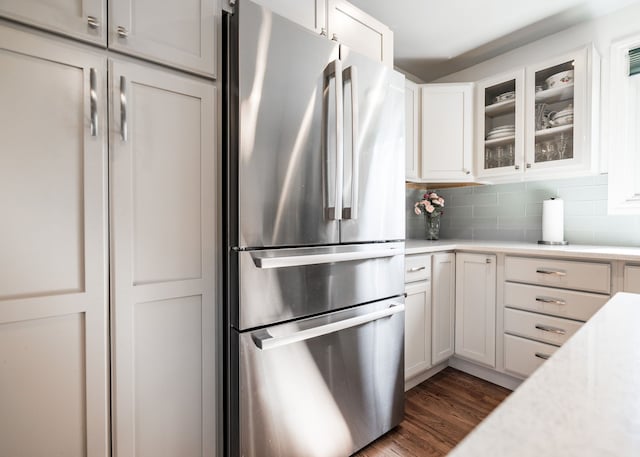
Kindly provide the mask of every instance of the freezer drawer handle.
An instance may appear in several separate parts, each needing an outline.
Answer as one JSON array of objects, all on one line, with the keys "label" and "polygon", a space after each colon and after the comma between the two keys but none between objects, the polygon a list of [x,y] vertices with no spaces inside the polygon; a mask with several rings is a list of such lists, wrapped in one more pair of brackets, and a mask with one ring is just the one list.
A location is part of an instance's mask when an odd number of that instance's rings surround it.
[{"label": "freezer drawer handle", "polygon": [[269,269],[290,267],[321,264],[350,261],[391,257],[403,254],[403,248],[385,248],[387,249],[344,252],[340,253],[312,254],[304,255],[295,255],[283,257],[261,257],[254,253],[252,255],[253,261],[256,267],[262,269]]},{"label": "freezer drawer handle", "polygon": [[411,273],[412,272],[417,272],[419,271],[426,270],[426,266],[422,266],[418,267],[414,267],[407,270],[407,272]]},{"label": "freezer drawer handle", "polygon": [[536,329],[560,335],[564,335],[566,334],[566,330],[557,327],[549,326],[541,324],[536,324],[535,327]]},{"label": "freezer drawer handle", "polygon": [[311,339],[350,328],[387,317],[391,316],[404,311],[404,304],[392,304],[390,307],[364,315],[351,318],[304,330],[288,335],[275,337],[270,334],[267,329],[260,330],[252,335],[252,339],[257,347],[262,350],[267,350]]}]

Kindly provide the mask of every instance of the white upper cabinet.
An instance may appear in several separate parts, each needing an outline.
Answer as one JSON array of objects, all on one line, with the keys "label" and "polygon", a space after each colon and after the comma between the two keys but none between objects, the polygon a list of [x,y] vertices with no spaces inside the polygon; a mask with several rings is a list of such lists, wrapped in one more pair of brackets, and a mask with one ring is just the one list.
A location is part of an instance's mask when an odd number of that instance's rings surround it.
[{"label": "white upper cabinet", "polygon": [[524,70],[518,70],[487,79],[477,83],[476,88],[476,153],[475,157],[476,169],[476,175],[480,178],[511,174],[519,170],[524,160],[524,109],[524,83],[525,79]]},{"label": "white upper cabinet", "polygon": [[364,12],[348,2],[343,0],[255,0],[255,2],[268,8],[275,13],[287,18],[323,36],[345,45],[343,52],[352,50],[393,68],[393,33],[389,27]]},{"label": "white upper cabinet", "polygon": [[420,180],[434,182],[464,182],[472,180],[473,123],[473,84],[465,83],[461,84],[431,84],[421,85],[421,167]]},{"label": "white upper cabinet", "polygon": [[95,52],[0,25],[0,126],[0,205],[3,221],[0,225],[0,456],[36,456],[109,457],[108,311],[107,230],[107,123],[106,58]]},{"label": "white upper cabinet", "polygon": [[75,38],[80,40],[94,43],[104,46],[106,45],[106,0],[3,0],[0,4],[0,16],[4,16],[14,20]]},{"label": "white upper cabinet", "polygon": [[393,32],[385,25],[344,0],[328,0],[327,25],[328,36],[333,40],[345,45],[349,48],[374,60],[380,61],[393,69]]},{"label": "white upper cabinet", "polygon": [[327,36],[326,21],[326,17],[327,11],[326,0],[297,0],[292,2],[291,0],[252,0],[256,3],[266,7],[275,13],[291,20],[319,34]]},{"label": "white upper cabinet", "polygon": [[420,86],[405,78],[405,156],[406,180],[418,180],[420,175]]},{"label": "white upper cabinet", "polygon": [[165,0],[160,4],[153,0],[109,0],[109,23],[108,44],[109,48],[128,54],[207,76],[215,76],[215,50],[217,46],[217,36],[215,32],[217,17],[220,13],[217,0]]},{"label": "white upper cabinet", "polygon": [[599,59],[593,47],[591,46],[518,70],[479,82],[476,97],[478,105],[476,117],[477,124],[475,166],[477,177],[484,182],[509,181],[568,177],[593,173],[599,170],[598,146],[599,142]]},{"label": "white upper cabinet", "polygon": [[558,176],[570,176],[572,172],[596,172],[599,164],[597,158],[599,135],[599,60],[592,46],[576,51],[527,68],[526,101],[526,114],[525,173],[527,178],[536,178]]}]

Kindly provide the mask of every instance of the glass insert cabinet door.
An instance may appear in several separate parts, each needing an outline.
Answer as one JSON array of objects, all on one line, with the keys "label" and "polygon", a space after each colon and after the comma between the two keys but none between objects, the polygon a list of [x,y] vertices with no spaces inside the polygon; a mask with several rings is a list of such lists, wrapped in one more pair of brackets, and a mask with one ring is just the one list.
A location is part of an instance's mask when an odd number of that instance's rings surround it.
[{"label": "glass insert cabinet door", "polygon": [[590,113],[594,113],[595,109],[591,105],[593,101],[589,94],[589,86],[592,80],[588,76],[589,71],[595,71],[589,63],[589,59],[594,59],[588,47],[577,52],[559,57],[537,66],[528,68],[527,75],[527,112],[526,171],[533,172],[537,170],[563,170],[585,166],[589,156],[592,138]]},{"label": "glass insert cabinet door", "polygon": [[523,152],[524,124],[522,118],[524,96],[524,71],[517,71],[486,80],[478,84],[477,99],[479,125],[477,141],[477,153],[478,175],[487,176],[513,173],[520,168],[523,158]]}]

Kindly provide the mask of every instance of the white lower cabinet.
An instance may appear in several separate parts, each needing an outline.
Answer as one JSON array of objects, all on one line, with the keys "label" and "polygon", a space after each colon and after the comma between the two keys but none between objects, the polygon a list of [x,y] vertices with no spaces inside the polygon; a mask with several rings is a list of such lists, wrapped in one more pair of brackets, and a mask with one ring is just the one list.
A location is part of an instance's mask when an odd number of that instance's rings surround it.
[{"label": "white lower cabinet", "polygon": [[454,354],[455,298],[455,253],[438,253],[432,255],[432,365],[437,364],[446,360]]},{"label": "white lower cabinet", "polygon": [[504,346],[505,368],[506,370],[522,377],[528,377],[554,353],[559,347],[544,343],[506,334],[504,337]]},{"label": "white lower cabinet", "polygon": [[413,378],[431,367],[431,255],[427,254],[418,254],[405,256],[405,291],[406,295],[405,304],[405,380]]},{"label": "white lower cabinet", "polygon": [[456,253],[456,303],[455,326],[455,354],[460,357],[495,368],[496,350],[496,256],[487,254]]},{"label": "white lower cabinet", "polygon": [[3,221],[0,225],[0,456],[25,456],[106,457],[110,455],[109,440],[107,214],[107,185],[106,58],[96,53],[0,25],[0,130],[0,205]]},{"label": "white lower cabinet", "polygon": [[215,213],[216,207],[214,86],[206,81],[136,64],[113,61],[110,68],[111,85],[111,290],[114,454],[118,456],[212,456],[216,454],[216,401],[215,266]]}]

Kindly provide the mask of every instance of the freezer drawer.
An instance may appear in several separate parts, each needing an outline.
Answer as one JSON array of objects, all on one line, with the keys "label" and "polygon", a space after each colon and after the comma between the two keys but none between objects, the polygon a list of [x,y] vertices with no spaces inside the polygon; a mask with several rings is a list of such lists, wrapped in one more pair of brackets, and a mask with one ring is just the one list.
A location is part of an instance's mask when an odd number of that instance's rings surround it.
[{"label": "freezer drawer", "polygon": [[403,394],[404,372],[403,368],[404,312],[403,297],[398,297],[321,316],[250,332],[236,333],[239,355],[239,391],[236,398],[239,403],[237,449],[232,449],[232,455],[295,457],[301,456],[342,457],[353,453],[397,425],[403,417]]},{"label": "freezer drawer", "polygon": [[323,313],[399,295],[404,292],[403,266],[404,262],[404,242],[351,245],[248,251],[238,252],[239,271],[238,286],[238,307],[231,307],[233,327],[244,330]]}]

